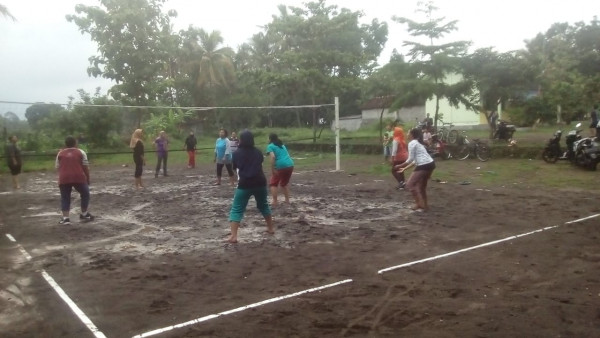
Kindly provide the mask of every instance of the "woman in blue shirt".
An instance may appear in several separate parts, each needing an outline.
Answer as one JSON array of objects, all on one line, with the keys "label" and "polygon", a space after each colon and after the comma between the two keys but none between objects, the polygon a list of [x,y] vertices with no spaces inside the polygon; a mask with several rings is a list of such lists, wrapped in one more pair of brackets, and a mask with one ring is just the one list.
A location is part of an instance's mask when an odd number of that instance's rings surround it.
[{"label": "woman in blue shirt", "polygon": [[266,153],[270,156],[271,170],[272,174],[270,182],[270,188],[273,199],[272,204],[273,207],[277,206],[278,202],[277,198],[278,192],[278,186],[281,186],[285,199],[285,203],[289,203],[289,186],[288,188],[289,181],[293,172],[294,163],[289,154],[285,146],[276,134],[272,133],[268,136],[270,142],[266,149]]},{"label": "woman in blue shirt", "polygon": [[216,164],[217,181],[215,184],[220,186],[223,167],[225,166],[228,172],[230,180],[230,183],[233,187],[234,183],[234,172],[233,172],[231,159],[232,159],[231,153],[230,142],[227,136],[227,130],[221,128],[219,132],[219,137],[216,141],[215,148],[215,154],[214,161]]}]

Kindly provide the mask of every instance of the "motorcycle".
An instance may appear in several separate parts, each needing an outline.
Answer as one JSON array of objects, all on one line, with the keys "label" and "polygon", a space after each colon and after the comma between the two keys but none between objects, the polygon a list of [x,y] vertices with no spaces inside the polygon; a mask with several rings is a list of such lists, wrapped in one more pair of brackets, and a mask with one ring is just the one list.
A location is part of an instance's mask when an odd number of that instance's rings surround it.
[{"label": "motorcycle", "polygon": [[542,157],[545,162],[550,163],[554,163],[560,160],[568,160],[573,162],[575,157],[575,153],[573,149],[573,144],[577,141],[581,139],[581,135],[578,135],[583,131],[577,128],[581,127],[581,123],[578,123],[575,127],[575,129],[570,131],[566,137],[566,150],[563,152],[560,145],[560,141],[562,136],[562,132],[563,131],[559,130],[554,133],[553,137],[549,139],[547,144],[542,153]]},{"label": "motorcycle", "polygon": [[600,162],[600,140],[597,136],[593,138],[584,138],[574,143],[573,147],[575,153],[574,158],[574,163],[579,166],[586,169],[591,170],[596,170],[598,162]]},{"label": "motorcycle", "polygon": [[429,154],[433,157],[439,157],[442,159],[449,159],[451,156],[450,151],[449,153],[446,149],[446,144],[441,140],[439,138],[437,134],[433,134],[435,135],[432,135],[430,145],[426,148]]},{"label": "motorcycle", "polygon": [[500,120],[497,122],[497,126],[493,136],[493,138],[499,140],[503,140],[509,142],[512,140],[514,132],[516,131],[516,127],[513,125],[508,124],[506,121]]}]

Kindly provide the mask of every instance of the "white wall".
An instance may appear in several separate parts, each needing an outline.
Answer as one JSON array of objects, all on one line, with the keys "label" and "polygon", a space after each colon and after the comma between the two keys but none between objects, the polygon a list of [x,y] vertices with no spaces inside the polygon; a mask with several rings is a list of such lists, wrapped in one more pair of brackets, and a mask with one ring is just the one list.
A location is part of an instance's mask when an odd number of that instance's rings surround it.
[{"label": "white wall", "polygon": [[[402,121],[405,125],[411,126],[415,124],[415,117],[420,121],[425,117],[425,106],[416,106],[414,107],[409,107],[403,108],[397,111],[390,113],[388,109],[384,109],[383,120],[398,120]],[[362,110],[362,118],[364,123],[367,124],[378,122],[380,117],[381,112],[381,108],[376,109],[366,110]]]},{"label": "white wall", "polygon": [[[441,99],[439,103],[439,114],[443,114],[442,118],[445,123],[452,123],[456,125],[477,125],[482,123],[478,112],[467,110],[465,106],[461,104],[456,108],[450,105],[449,101],[445,99]],[[431,118],[435,117],[436,103],[435,96],[426,102],[425,107],[426,114],[429,113]],[[456,83],[462,79],[461,75],[455,74],[446,76],[445,83],[452,84]]]}]

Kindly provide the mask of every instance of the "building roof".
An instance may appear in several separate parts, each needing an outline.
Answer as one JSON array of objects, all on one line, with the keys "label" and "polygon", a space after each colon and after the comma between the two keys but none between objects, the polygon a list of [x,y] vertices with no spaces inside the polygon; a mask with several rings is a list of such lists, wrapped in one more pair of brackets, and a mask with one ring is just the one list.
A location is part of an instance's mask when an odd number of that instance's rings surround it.
[{"label": "building roof", "polygon": [[388,95],[390,96],[382,96],[373,98],[367,101],[360,106],[361,111],[362,110],[367,110],[381,108],[389,108],[394,101],[396,97],[392,95]]}]

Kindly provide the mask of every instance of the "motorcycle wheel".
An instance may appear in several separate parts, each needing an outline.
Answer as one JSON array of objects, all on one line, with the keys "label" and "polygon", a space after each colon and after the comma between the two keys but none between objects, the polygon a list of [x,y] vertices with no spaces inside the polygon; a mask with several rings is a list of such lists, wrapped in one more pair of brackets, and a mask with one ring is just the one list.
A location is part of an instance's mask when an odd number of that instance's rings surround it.
[{"label": "motorcycle wheel", "polygon": [[[586,155],[583,150],[579,150],[575,155],[575,163],[576,165],[586,169],[591,169],[593,162],[590,161]],[[595,165],[594,168],[595,170]]]},{"label": "motorcycle wheel", "polygon": [[559,157],[557,153],[551,149],[544,149],[542,156],[543,160],[547,163],[556,163]]},{"label": "motorcycle wheel", "polygon": [[452,144],[456,144],[458,140],[459,136],[458,131],[456,130],[451,130],[448,135],[448,143]]},{"label": "motorcycle wheel", "polygon": [[476,150],[476,155],[479,160],[483,162],[488,161],[491,157],[491,152],[488,146],[484,144],[479,144]]},{"label": "motorcycle wheel", "polygon": [[470,149],[468,145],[466,144],[462,144],[464,145],[459,146],[454,156],[457,160],[464,160],[468,158],[470,154]]}]

